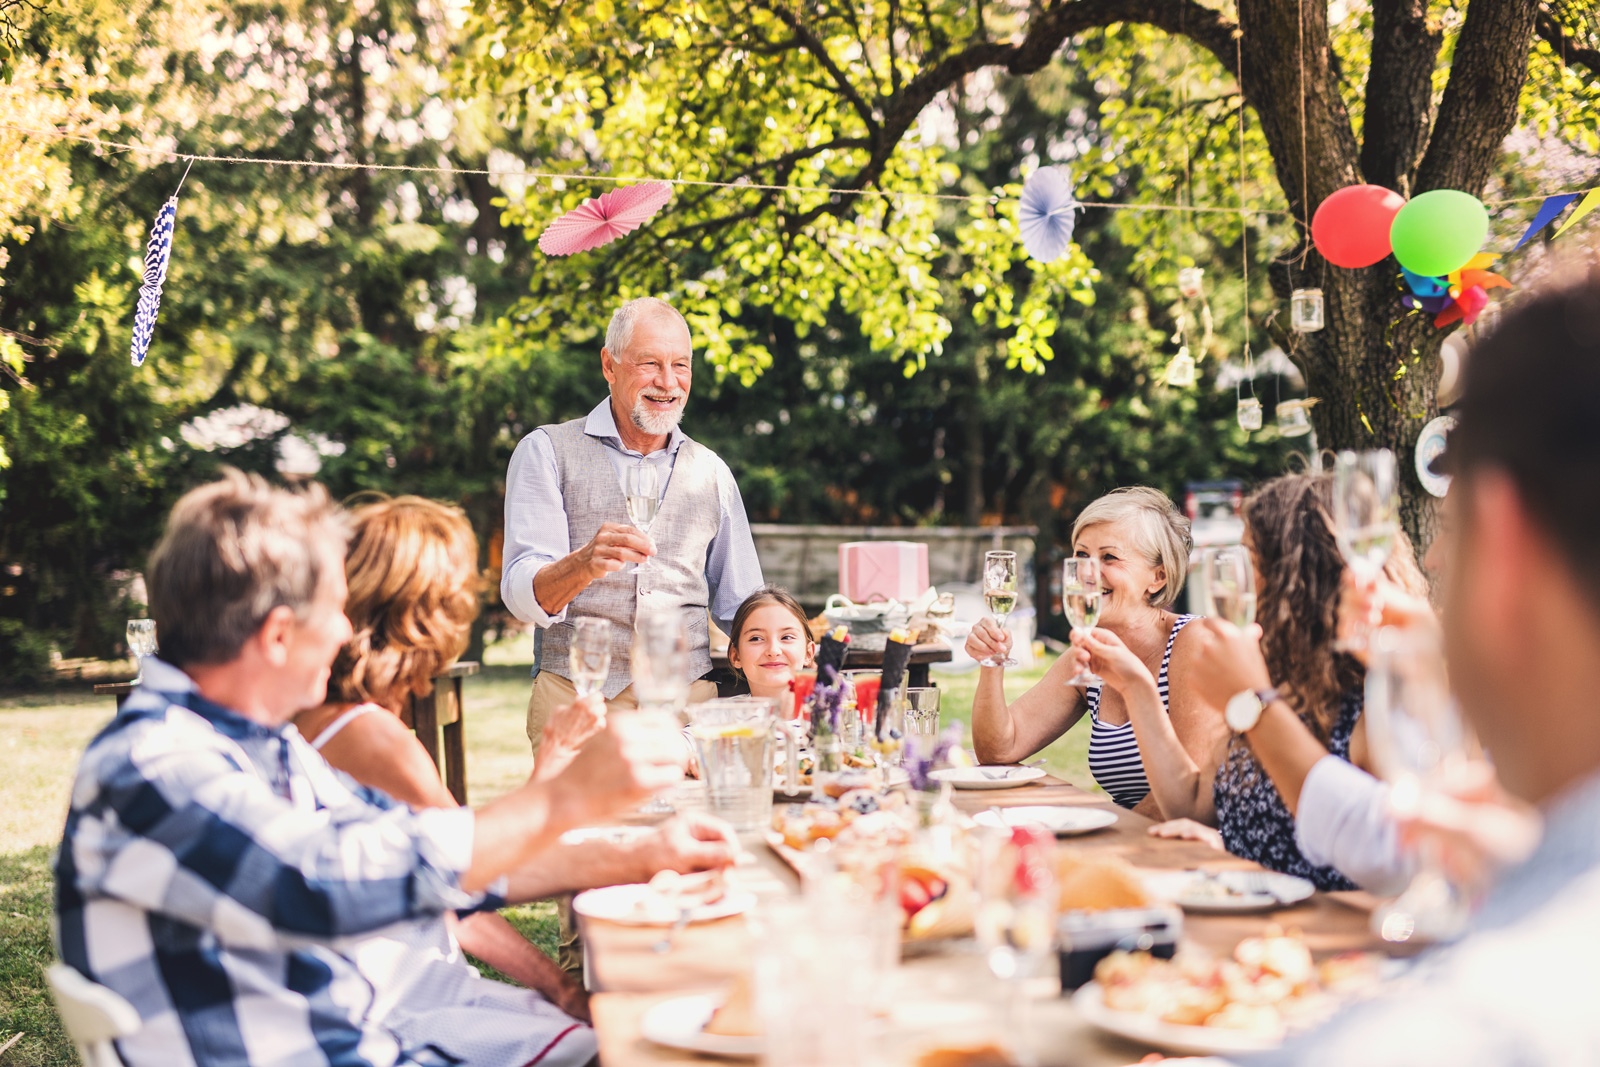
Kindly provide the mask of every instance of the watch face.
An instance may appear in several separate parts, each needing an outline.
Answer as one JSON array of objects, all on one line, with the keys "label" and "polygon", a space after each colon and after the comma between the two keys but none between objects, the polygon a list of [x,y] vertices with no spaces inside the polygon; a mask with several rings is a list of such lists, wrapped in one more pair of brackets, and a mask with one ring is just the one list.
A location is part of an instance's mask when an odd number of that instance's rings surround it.
[{"label": "watch face", "polygon": [[1254,727],[1260,716],[1262,708],[1261,702],[1254,692],[1246,690],[1232,696],[1225,707],[1224,715],[1227,726],[1235,733],[1243,733]]}]

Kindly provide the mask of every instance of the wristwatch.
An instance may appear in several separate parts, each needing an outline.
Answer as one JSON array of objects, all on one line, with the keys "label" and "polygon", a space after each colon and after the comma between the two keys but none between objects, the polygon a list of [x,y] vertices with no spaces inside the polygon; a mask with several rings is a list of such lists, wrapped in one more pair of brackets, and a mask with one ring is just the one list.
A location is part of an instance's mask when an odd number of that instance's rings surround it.
[{"label": "wristwatch", "polygon": [[1270,687],[1262,690],[1244,690],[1234,695],[1227,703],[1224,710],[1224,716],[1227,726],[1235,733],[1246,733],[1256,726],[1265,708],[1279,697],[1277,688]]}]

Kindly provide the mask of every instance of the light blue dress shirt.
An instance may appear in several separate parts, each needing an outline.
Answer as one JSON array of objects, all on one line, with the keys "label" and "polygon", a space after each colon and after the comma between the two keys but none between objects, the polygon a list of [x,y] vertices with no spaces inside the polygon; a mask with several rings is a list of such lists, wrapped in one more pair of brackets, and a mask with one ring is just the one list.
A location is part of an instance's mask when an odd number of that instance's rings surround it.
[{"label": "light blue dress shirt", "polygon": [[[548,613],[539,605],[532,584],[538,571],[580,547],[571,544],[557,465],[550,436],[541,428],[528,433],[516,448],[508,466],[505,501],[505,530],[501,585],[502,601],[517,618],[542,628],[565,620],[566,612]],[[726,632],[731,629],[731,620],[744,599],[762,585],[761,569],[739,490],[729,467],[715,455],[721,508],[720,526],[708,550],[705,568],[712,619]],[[688,437],[674,427],[666,447],[647,456],[626,446],[619,436],[608,395],[585,417],[584,432],[603,442],[621,485],[624,468],[647,461],[659,468],[661,492],[664,497],[680,446]]]}]

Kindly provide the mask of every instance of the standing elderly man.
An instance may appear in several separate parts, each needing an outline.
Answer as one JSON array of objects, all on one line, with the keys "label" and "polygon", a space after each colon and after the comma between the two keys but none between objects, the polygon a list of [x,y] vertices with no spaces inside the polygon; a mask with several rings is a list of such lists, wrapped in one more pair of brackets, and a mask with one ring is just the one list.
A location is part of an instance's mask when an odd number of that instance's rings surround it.
[{"label": "standing elderly man", "polygon": [[[612,623],[611,670],[602,690],[609,708],[635,707],[630,674],[631,633],[640,610],[680,613],[689,638],[692,702],[713,698],[707,609],[725,631],[738,607],[763,581],[739,490],[728,466],[714,453],[678,429],[692,382],[692,338],[683,316],[665,300],[646,297],[626,302],[610,318],[600,362],[611,393],[585,417],[533,430],[517,446],[507,470],[502,598],[514,615],[541,628],[526,728],[536,758],[552,711],[575,700],[567,659],[576,617],[596,617]],[[658,473],[661,506],[648,536],[629,524],[622,484],[626,467],[650,463]],[[622,570],[649,559],[647,567]]]}]

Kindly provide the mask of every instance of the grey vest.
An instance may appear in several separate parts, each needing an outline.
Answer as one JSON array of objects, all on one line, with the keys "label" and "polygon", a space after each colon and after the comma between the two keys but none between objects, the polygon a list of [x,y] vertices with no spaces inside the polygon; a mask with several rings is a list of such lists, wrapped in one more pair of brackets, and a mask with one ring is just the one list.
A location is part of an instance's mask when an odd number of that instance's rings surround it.
[{"label": "grey vest", "polygon": [[[636,613],[640,610],[680,611],[689,638],[691,679],[710,671],[708,616],[709,590],[705,570],[710,546],[722,523],[717,461],[710,450],[685,437],[680,446],[651,534],[658,553],[633,574],[610,573],[592,582],[567,607],[567,620],[586,615],[612,622],[611,668],[603,691],[609,701],[631,683],[630,657]],[[625,500],[606,444],[584,433],[583,418],[543,428],[552,442],[572,549],[588,543],[606,521],[628,525]],[[568,621],[550,626],[541,633],[538,667],[563,677],[570,677],[569,650],[573,629]]]}]

